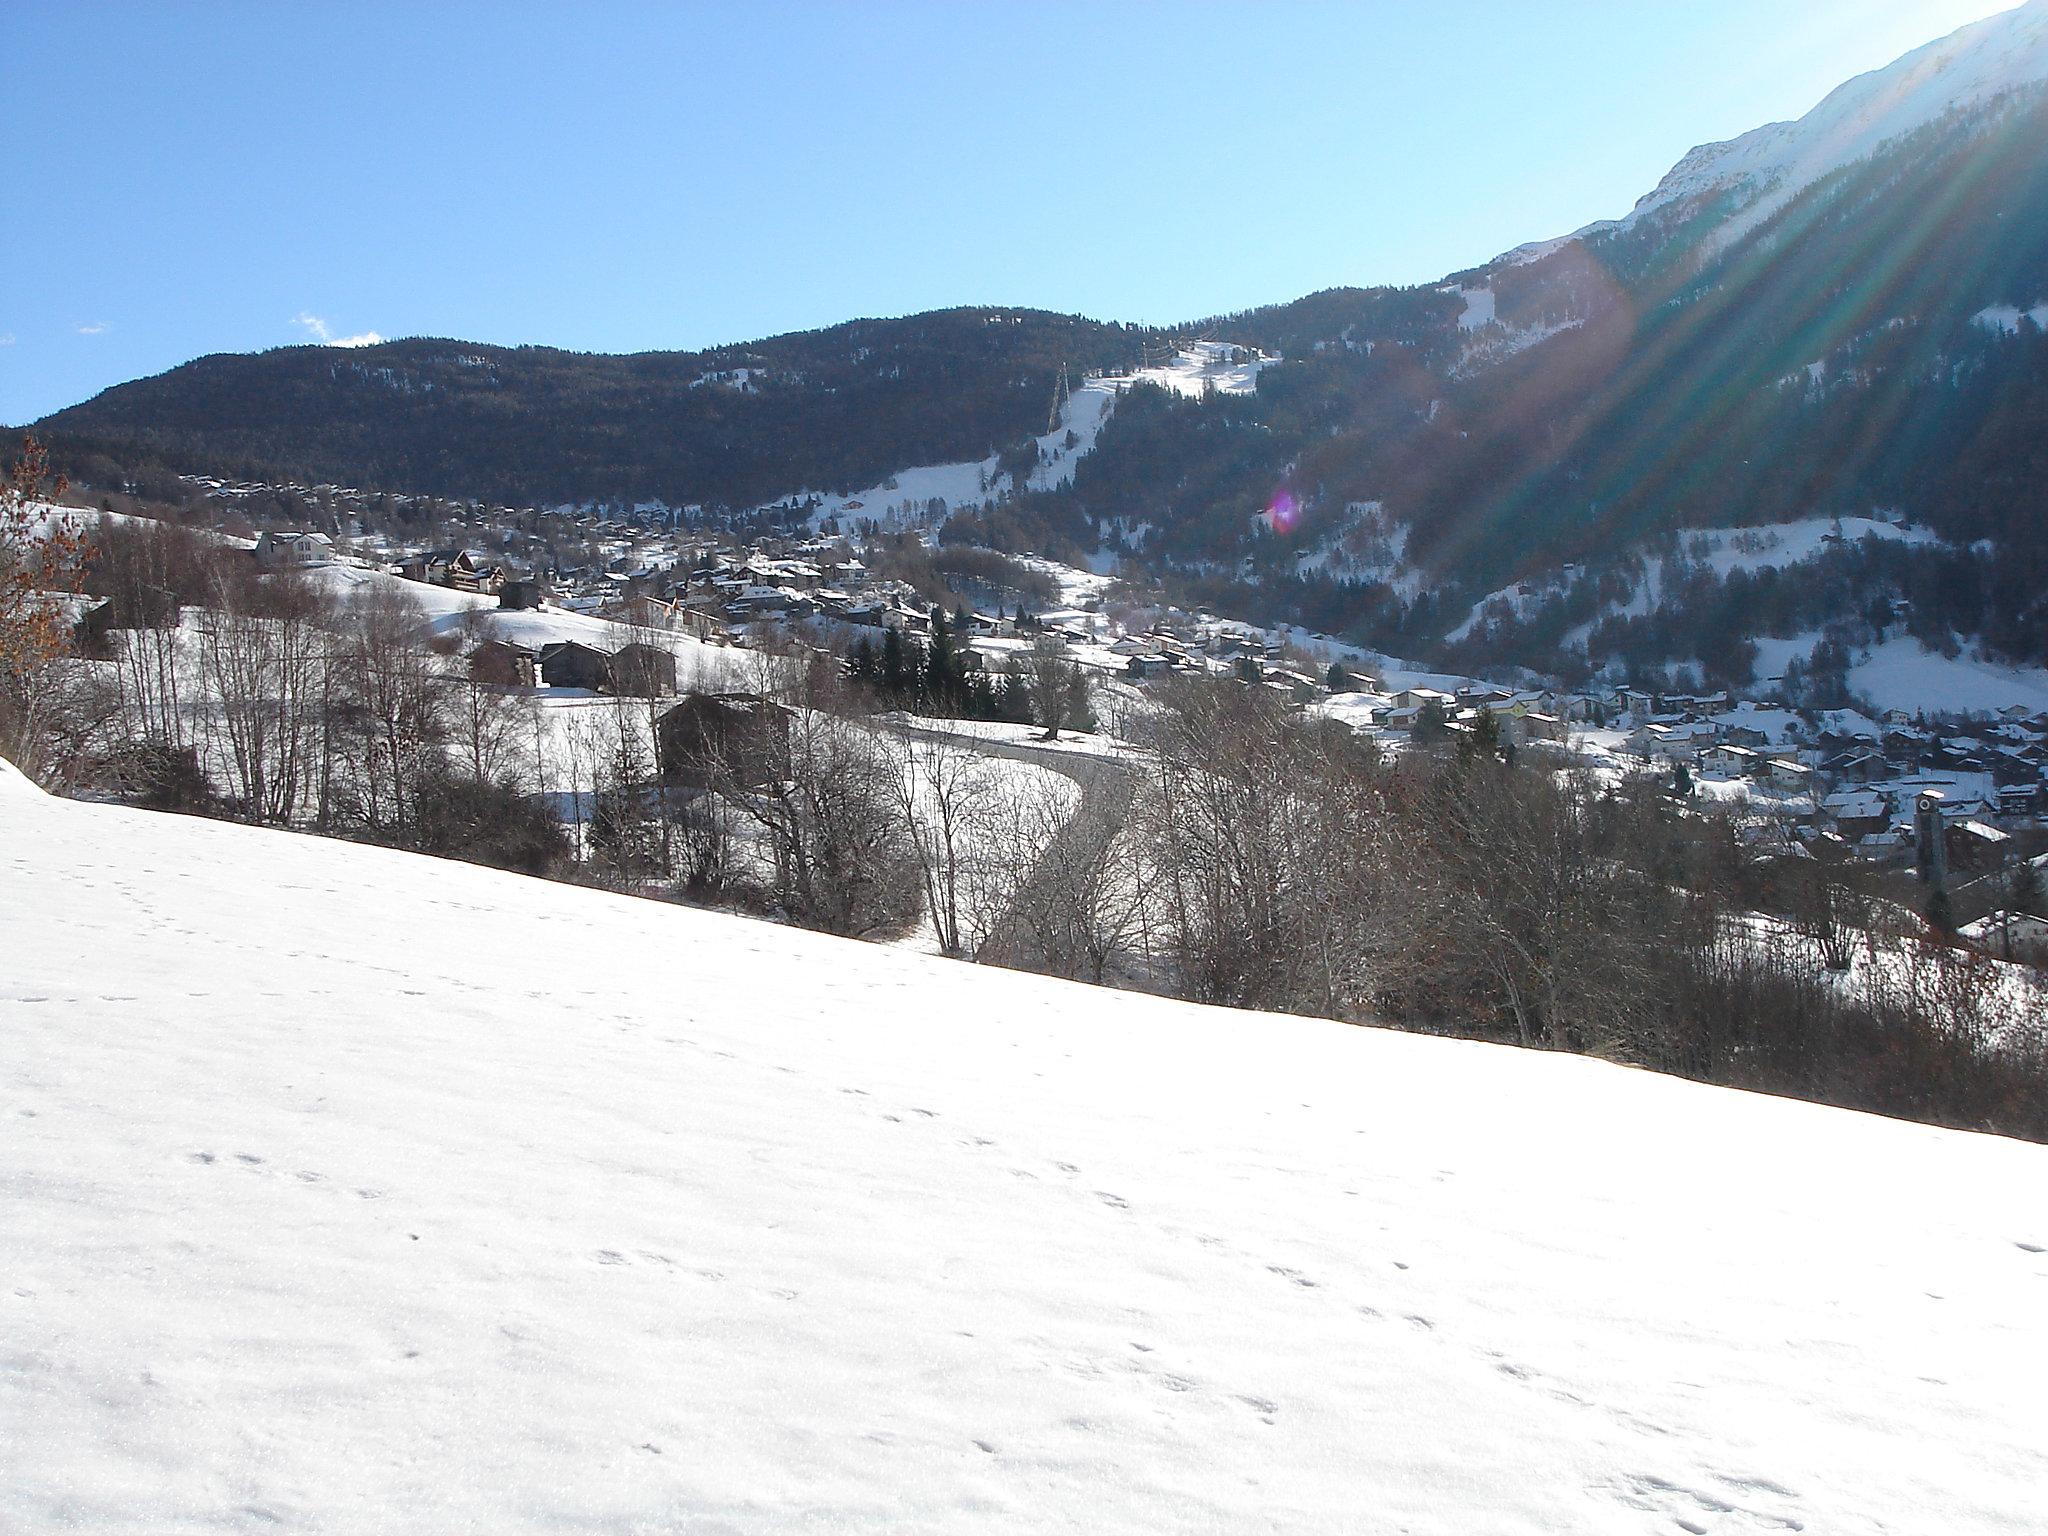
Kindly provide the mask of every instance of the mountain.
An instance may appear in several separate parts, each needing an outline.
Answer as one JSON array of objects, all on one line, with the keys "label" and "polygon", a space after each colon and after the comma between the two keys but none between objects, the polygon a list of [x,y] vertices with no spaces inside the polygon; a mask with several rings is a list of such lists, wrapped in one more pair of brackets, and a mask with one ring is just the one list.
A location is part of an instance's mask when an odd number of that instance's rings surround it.
[{"label": "mountain", "polygon": [[6,1530],[308,1530],[1357,1531],[2015,1531],[2035,1524],[2048,1458],[2037,1429],[2047,1150],[1657,1077],[1589,1060],[1196,1006],[951,962],[353,844],[41,796],[2,763],[0,1249],[9,1261],[0,1409],[10,1448],[0,1514]]},{"label": "mountain", "polygon": [[[343,482],[526,502],[612,498],[743,509],[802,491],[854,493],[923,465],[948,470],[903,482],[949,487],[950,538],[1126,560],[1180,584],[1190,596],[1412,652],[1458,643],[1553,671],[1679,661],[1706,614],[1721,632],[1817,633],[1856,614],[1909,610],[1926,644],[1975,643],[2010,661],[2048,658],[2048,3],[2033,0],[1842,86],[1805,117],[1691,151],[1632,212],[1415,289],[1347,288],[1159,332],[1024,312],[971,310],[852,325],[707,353],[604,358],[425,341],[205,359],[55,414],[44,427],[121,452],[140,449]],[[1905,520],[1937,540],[1793,575],[1793,595],[1692,591],[1691,608],[1657,634],[1613,627],[1665,604],[1642,573],[1681,533],[1818,519]],[[1060,365],[1116,372],[1057,475],[1015,475],[1045,449],[1045,407]],[[1249,389],[1188,393],[1157,359],[1196,340],[1279,354]],[[1570,565],[1580,588],[1517,626],[1472,629],[1474,604],[1509,581],[1551,582]],[[1731,642],[1708,665],[1736,682],[1750,663]],[[989,508],[979,486],[1034,485]]]},{"label": "mountain", "polygon": [[660,352],[613,356],[420,338],[349,349],[301,345],[258,354],[206,356],[157,377],[113,388],[40,424],[57,433],[219,469],[524,505],[600,499],[745,506],[808,488],[847,489],[876,482],[903,465],[981,457],[1045,418],[1060,366],[1107,367],[1138,350],[1138,329],[1025,310],[957,309],[896,320],[866,320],[699,353]]},{"label": "mountain", "polygon": [[2036,0],[2018,10],[1971,25],[1908,54],[1890,66],[1846,82],[1806,116],[1794,122],[1769,124],[1731,141],[1695,147],[1621,222],[1582,229],[1579,236],[1626,228],[1653,218],[1666,220],[1708,203],[1723,203],[1724,213],[1714,238],[1725,244],[1757,226],[1806,188],[1951,115],[1981,111],[2008,94],[2048,81],[2048,9]]}]

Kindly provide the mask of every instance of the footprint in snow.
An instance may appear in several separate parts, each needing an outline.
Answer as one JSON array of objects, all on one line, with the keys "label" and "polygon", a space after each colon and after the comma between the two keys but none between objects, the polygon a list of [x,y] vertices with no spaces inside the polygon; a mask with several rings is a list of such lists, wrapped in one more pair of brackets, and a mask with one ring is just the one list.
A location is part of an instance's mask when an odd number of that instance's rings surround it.
[{"label": "footprint in snow", "polygon": [[1316,1288],[1318,1283],[1296,1270],[1278,1265],[1267,1265],[1269,1272],[1288,1280],[1297,1286],[1304,1288]]}]

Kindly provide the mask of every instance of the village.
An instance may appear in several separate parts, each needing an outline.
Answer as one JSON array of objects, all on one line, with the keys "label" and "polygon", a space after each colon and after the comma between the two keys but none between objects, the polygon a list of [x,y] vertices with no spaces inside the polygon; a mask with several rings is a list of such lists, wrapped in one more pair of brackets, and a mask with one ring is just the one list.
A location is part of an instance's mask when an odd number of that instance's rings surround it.
[{"label": "village", "polygon": [[1034,652],[1053,645],[1088,681],[1112,737],[1152,689],[1188,677],[1230,678],[1269,691],[1306,715],[1337,721],[1389,753],[1452,746],[1477,734],[1534,763],[1662,779],[1672,797],[1702,815],[1727,817],[1759,855],[1851,859],[1877,868],[1928,871],[1917,825],[1931,805],[1942,827],[1941,885],[1962,937],[2011,958],[2048,960],[2048,924],[2039,913],[2038,880],[2048,853],[2048,714],[2013,705],[1993,714],[1932,720],[1897,709],[1802,711],[1728,692],[1676,693],[1620,685],[1571,691],[1430,672],[1321,636],[1175,608],[1112,578],[1029,556],[1009,563],[1058,596],[1035,610],[1014,592],[971,581],[939,594],[880,573],[872,539],[804,527],[747,534],[680,527],[680,518],[563,511],[590,558],[541,568],[475,547],[408,548],[377,538],[340,541],[318,532],[262,532],[254,544],[256,562],[272,569],[355,563],[417,582],[496,600],[500,613],[581,615],[618,625],[574,638],[484,638],[467,657],[473,680],[505,687],[657,698],[688,691],[666,637],[680,635],[711,646],[849,657],[863,639],[927,643],[937,614],[963,667],[993,677],[1020,672]]}]

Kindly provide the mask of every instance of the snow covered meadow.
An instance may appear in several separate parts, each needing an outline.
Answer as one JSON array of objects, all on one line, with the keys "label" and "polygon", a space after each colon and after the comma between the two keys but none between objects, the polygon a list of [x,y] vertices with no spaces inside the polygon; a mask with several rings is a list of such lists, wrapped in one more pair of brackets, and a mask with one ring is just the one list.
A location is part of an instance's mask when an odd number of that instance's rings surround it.
[{"label": "snow covered meadow", "polygon": [[2037,1524],[2048,1459],[2038,1375],[2048,1334],[2048,1149],[1715,1089],[1589,1061],[1110,993],[341,842],[46,798],[0,767],[0,1442],[0,1527],[9,1530],[546,1530],[1694,1532],[2011,1532]]}]

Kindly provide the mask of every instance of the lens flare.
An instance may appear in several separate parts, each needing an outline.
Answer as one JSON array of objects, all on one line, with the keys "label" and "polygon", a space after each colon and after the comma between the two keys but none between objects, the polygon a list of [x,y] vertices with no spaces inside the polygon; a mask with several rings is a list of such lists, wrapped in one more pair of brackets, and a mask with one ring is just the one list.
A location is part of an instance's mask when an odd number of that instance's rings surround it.
[{"label": "lens flare", "polygon": [[1276,494],[1267,508],[1265,516],[1269,526],[1275,534],[1287,534],[1292,532],[1300,522],[1301,508],[1295,497],[1289,492],[1282,490]]}]

